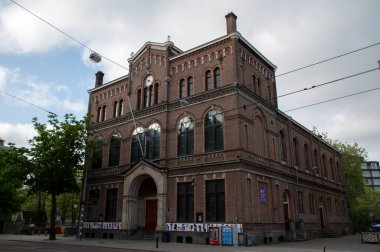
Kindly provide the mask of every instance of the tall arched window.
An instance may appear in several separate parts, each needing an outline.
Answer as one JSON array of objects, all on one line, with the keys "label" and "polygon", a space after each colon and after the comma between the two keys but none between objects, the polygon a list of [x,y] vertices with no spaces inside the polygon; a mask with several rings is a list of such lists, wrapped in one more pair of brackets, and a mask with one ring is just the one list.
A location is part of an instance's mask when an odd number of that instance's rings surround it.
[{"label": "tall arched window", "polygon": [[261,80],[259,79],[257,79],[257,91],[259,96],[261,97],[262,95]]},{"label": "tall arched window", "polygon": [[123,103],[123,99],[120,99],[119,101],[118,112],[118,116],[121,116],[123,114],[123,110],[124,104]]},{"label": "tall arched window", "polygon": [[181,79],[179,85],[179,96],[180,98],[184,98],[185,96],[185,80],[183,79]]},{"label": "tall arched window", "polygon": [[98,107],[97,112],[97,117],[96,121],[99,122],[101,121],[101,114],[102,108],[100,107]]},{"label": "tall arched window", "polygon": [[160,149],[160,126],[158,123],[154,123],[152,124],[151,124],[146,132],[146,155],[145,155],[147,159],[152,160],[159,159]]},{"label": "tall arched window", "polygon": [[101,120],[104,121],[106,120],[106,106],[105,104],[102,108],[102,115],[101,118],[102,116]]},{"label": "tall arched window", "polygon": [[304,154],[305,166],[306,170],[310,170],[310,162],[309,153],[309,149],[307,144],[305,144],[304,147]]},{"label": "tall arched window", "polygon": [[144,108],[149,107],[152,105],[152,99],[153,87],[152,85],[148,87],[145,87],[144,90],[144,100],[143,102]]},{"label": "tall arched window", "polygon": [[156,104],[158,104],[159,90],[159,84],[157,83],[155,83],[154,88],[154,104],[158,105]]},{"label": "tall arched window", "polygon": [[297,138],[293,138],[293,143],[294,155],[293,159],[294,158],[295,165],[299,167],[300,166],[299,153],[298,141]]},{"label": "tall arched window", "polygon": [[328,178],[327,164],[326,155],[324,154],[322,154],[322,159],[323,173],[325,178]]},{"label": "tall arched window", "polygon": [[141,149],[145,150],[145,139],[144,130],[142,127],[138,127],[133,131],[132,136],[131,156],[131,163],[137,163],[140,159],[142,157],[142,153]]},{"label": "tall arched window", "polygon": [[91,169],[100,169],[102,166],[103,148],[103,141],[100,139],[98,139],[94,142],[92,154],[92,158]]},{"label": "tall arched window", "polygon": [[219,110],[213,110],[209,112],[208,113],[205,118],[205,148],[206,152],[218,151],[223,150],[223,121],[221,113]]},{"label": "tall arched window", "polygon": [[318,161],[318,153],[316,149],[314,149],[313,154],[313,169],[314,169],[316,174],[319,174]]},{"label": "tall arched window", "polygon": [[113,108],[113,118],[117,117],[118,116],[117,111],[118,113],[118,101],[114,101]]},{"label": "tall arched window", "polygon": [[335,169],[333,165],[333,161],[331,157],[329,160],[329,161],[331,173],[331,179],[334,181],[338,180],[336,178],[336,176]]},{"label": "tall arched window", "polygon": [[194,123],[192,119],[188,116],[184,116],[179,122],[178,129],[178,141],[177,150],[178,156],[180,156],[193,155],[194,151]]},{"label": "tall arched window", "polygon": [[286,144],[285,135],[283,131],[280,131],[280,136],[279,141],[280,141],[279,145],[280,149],[280,160],[282,161],[286,161]]},{"label": "tall arched window", "polygon": [[220,67],[219,69],[218,67],[214,69],[214,87],[217,88],[221,87],[220,71]]},{"label": "tall arched window", "polygon": [[137,109],[140,109],[141,107],[141,90],[140,88],[137,92]]},{"label": "tall arched window", "polygon": [[254,75],[252,76],[253,84],[253,92],[256,93],[257,92],[256,87],[257,83],[256,82],[256,76]]},{"label": "tall arched window", "polygon": [[188,77],[187,82],[187,96],[189,96],[193,95],[193,77],[189,76],[191,77]]},{"label": "tall arched window", "polygon": [[118,134],[114,134],[111,138],[109,150],[109,159],[108,166],[110,167],[119,165],[120,155],[120,151],[121,139],[119,135]]},{"label": "tall arched window", "polygon": [[212,88],[211,75],[211,71],[209,70],[207,70],[205,74],[205,83],[206,91],[209,90],[213,89]]}]

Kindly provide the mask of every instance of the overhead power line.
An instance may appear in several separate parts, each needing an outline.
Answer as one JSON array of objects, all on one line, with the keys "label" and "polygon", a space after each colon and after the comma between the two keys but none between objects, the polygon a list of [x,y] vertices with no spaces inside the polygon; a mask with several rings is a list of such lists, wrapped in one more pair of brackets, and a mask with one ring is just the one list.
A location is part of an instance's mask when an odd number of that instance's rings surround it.
[{"label": "overhead power line", "polygon": [[288,112],[297,110],[313,106],[338,100],[354,96],[361,94],[370,92],[375,91],[380,89],[380,87],[376,87],[378,88],[375,88],[359,92],[358,92],[344,96],[339,97],[327,100],[320,102],[307,105],[291,109],[285,111],[283,112]]},{"label": "overhead power line", "polygon": [[27,101],[23,99],[9,93],[3,90],[0,90],[1,93],[5,93],[4,94],[9,96],[17,100],[27,104],[35,107],[41,110],[50,114],[53,114],[58,115],[55,113],[47,110],[42,107]]},{"label": "overhead power line", "polygon": [[293,91],[276,97],[279,98],[293,94],[301,92],[310,90],[316,88],[326,85],[330,84],[343,80],[358,76],[364,74],[374,71],[379,70],[379,68],[376,68],[372,69],[355,74],[347,76],[337,79],[320,84],[316,85],[314,85],[308,88],[304,88],[299,90]]},{"label": "overhead power line", "polygon": [[105,59],[128,71],[128,68],[103,55],[92,49],[88,46],[80,41],[74,37],[56,26],[39,16],[33,12],[29,10],[13,0],[9,0],[13,3],[29,13],[42,21],[51,27],[68,37],[80,45],[84,47],[93,52],[95,52],[100,56]]},{"label": "overhead power line", "polygon": [[330,58],[314,63],[289,71],[278,75],[275,76],[278,77],[292,73],[298,71],[314,66],[320,64],[336,59],[353,53],[370,48],[375,46],[380,45],[380,42],[379,42],[372,44],[365,47],[360,48],[343,54],[341,54],[337,56]]}]

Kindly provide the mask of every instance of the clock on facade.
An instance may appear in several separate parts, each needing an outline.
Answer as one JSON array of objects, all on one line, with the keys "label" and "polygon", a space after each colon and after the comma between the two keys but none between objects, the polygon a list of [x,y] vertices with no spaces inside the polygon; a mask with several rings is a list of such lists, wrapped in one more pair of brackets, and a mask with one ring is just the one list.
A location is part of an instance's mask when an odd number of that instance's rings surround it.
[{"label": "clock on facade", "polygon": [[148,75],[145,79],[144,83],[146,87],[147,86],[148,87],[152,85],[153,81],[153,76],[152,75]]}]

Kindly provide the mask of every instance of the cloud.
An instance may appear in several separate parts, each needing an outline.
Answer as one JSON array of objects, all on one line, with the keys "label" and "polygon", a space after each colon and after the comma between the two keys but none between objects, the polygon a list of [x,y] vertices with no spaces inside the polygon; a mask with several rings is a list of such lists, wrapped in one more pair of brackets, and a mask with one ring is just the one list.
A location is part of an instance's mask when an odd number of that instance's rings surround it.
[{"label": "cloud", "polygon": [[64,100],[62,103],[63,108],[71,111],[78,112],[82,112],[86,111],[86,107],[84,103],[81,101],[75,102],[68,100]]},{"label": "cloud", "polygon": [[0,138],[2,138],[7,143],[15,143],[19,147],[29,147],[28,140],[34,138],[32,137],[36,136],[36,132],[34,129],[32,124],[13,124],[5,122],[0,122]]}]

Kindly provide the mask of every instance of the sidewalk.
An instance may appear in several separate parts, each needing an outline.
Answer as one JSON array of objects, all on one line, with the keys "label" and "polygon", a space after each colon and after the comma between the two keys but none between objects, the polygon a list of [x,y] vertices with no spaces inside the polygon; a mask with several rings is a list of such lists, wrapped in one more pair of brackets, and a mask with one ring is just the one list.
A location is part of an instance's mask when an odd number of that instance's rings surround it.
[{"label": "sidewalk", "polygon": [[155,241],[118,240],[96,239],[83,239],[80,241],[75,237],[65,237],[61,235],[57,235],[57,240],[51,242],[46,235],[4,235],[0,235],[0,244],[2,240],[24,241],[65,244],[89,246],[114,248],[131,249],[146,251],[188,252],[206,252],[210,251],[227,252],[299,252],[303,251],[308,252],[323,252],[325,247],[325,252],[380,252],[380,244],[367,244],[361,243],[360,236],[358,235],[347,236],[339,238],[331,238],[317,239],[301,242],[286,242],[274,244],[247,247],[243,246],[238,247],[230,246],[216,246],[192,244],[166,243],[159,242],[157,249]]}]

